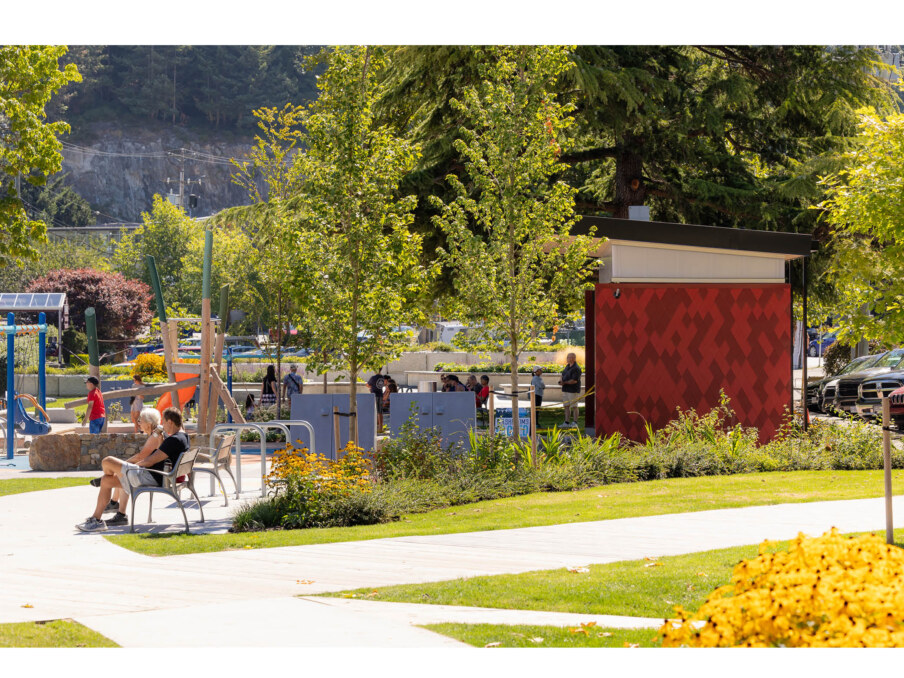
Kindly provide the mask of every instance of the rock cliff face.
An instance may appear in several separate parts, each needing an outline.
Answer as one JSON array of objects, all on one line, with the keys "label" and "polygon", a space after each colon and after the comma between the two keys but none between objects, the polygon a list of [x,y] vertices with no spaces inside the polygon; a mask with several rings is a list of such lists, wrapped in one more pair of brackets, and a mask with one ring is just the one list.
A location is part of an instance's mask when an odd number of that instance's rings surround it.
[{"label": "rock cliff face", "polygon": [[246,192],[230,180],[235,168],[228,161],[232,158],[241,159],[250,150],[253,136],[250,132],[245,138],[225,134],[221,137],[205,131],[202,135],[190,129],[150,122],[143,124],[94,123],[63,137],[63,172],[68,174],[66,181],[98,211],[98,223],[140,221],[141,211],[150,211],[153,194],[178,193],[180,167],[184,167],[186,179],[201,180],[186,187],[185,194],[193,193],[199,196],[197,208],[191,211],[192,216],[207,216],[227,207],[249,203]]}]

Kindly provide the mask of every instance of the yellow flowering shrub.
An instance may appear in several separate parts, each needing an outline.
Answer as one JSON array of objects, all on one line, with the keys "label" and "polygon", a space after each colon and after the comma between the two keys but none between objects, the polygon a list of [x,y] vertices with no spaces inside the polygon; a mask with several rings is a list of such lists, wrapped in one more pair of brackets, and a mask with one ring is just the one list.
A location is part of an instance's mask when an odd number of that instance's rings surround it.
[{"label": "yellow flowering shrub", "polygon": [[144,353],[137,356],[131,372],[132,377],[139,376],[144,380],[161,379],[165,380],[167,377],[165,362],[163,356],[152,353]]},{"label": "yellow flowering shrub", "polygon": [[356,491],[370,492],[372,484],[370,478],[371,459],[364,457],[362,449],[350,442],[341,452],[338,460],[334,461],[322,455],[310,452],[305,448],[297,448],[290,444],[273,454],[270,474],[266,476],[267,483],[275,489],[285,487],[293,481],[306,480],[310,482],[315,490],[323,494],[343,495]]},{"label": "yellow flowering shrub", "polygon": [[813,538],[800,534],[790,543],[788,551],[769,552],[770,542],[764,542],[756,558],[740,562],[734,569],[731,583],[715,590],[695,615],[676,607],[678,619],[668,621],[659,629],[664,647],[904,647],[904,549],[887,545],[880,536],[844,537],[835,528],[820,537]]}]

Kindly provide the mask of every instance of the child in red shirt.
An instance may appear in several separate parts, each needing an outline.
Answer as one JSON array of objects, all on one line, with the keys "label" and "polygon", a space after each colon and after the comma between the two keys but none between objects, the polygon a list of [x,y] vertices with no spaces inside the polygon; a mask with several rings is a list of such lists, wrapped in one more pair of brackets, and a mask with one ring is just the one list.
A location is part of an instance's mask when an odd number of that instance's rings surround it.
[{"label": "child in red shirt", "polygon": [[86,385],[88,389],[88,406],[82,421],[82,427],[87,422],[89,426],[89,431],[92,435],[101,433],[105,424],[105,407],[103,397],[99,387],[99,381],[95,376],[91,376],[86,379]]}]

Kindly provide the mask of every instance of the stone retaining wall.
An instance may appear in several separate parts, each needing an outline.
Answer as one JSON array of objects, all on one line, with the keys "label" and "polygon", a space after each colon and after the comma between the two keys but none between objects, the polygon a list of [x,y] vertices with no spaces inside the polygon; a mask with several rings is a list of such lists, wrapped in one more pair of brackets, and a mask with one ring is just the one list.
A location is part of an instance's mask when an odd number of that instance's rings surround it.
[{"label": "stone retaining wall", "polygon": [[[63,433],[35,436],[29,449],[29,464],[33,471],[73,471],[100,470],[102,458],[112,456],[122,459],[128,459],[140,450],[146,439],[144,434],[125,433],[105,434],[73,433]],[[206,445],[210,437],[189,434],[191,444]]]}]

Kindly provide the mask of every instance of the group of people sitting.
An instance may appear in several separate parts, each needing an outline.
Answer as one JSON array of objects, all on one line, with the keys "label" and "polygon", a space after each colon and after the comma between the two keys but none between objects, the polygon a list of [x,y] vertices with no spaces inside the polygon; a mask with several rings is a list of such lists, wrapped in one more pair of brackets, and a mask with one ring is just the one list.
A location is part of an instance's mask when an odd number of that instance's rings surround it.
[{"label": "group of people sitting", "polygon": [[489,376],[483,374],[479,380],[473,375],[469,375],[465,384],[462,384],[458,376],[454,374],[441,375],[442,386],[441,392],[474,392],[476,404],[478,408],[484,406],[489,398],[490,388]]},{"label": "group of people sitting", "polygon": [[[152,485],[161,486],[166,464],[175,465],[181,454],[189,448],[189,439],[182,429],[183,418],[179,409],[171,407],[164,410],[162,416],[155,408],[143,408],[138,415],[138,423],[142,432],[148,436],[139,452],[126,460],[110,456],[104,457],[101,464],[104,475],[91,480],[90,485],[100,488],[94,513],[75,527],[84,532],[93,532],[106,530],[108,526],[129,524],[125,513],[133,487]],[[115,512],[114,516],[106,520],[102,519],[103,514]]]}]

